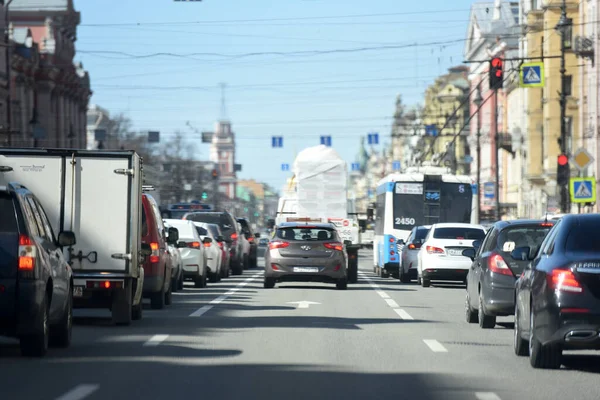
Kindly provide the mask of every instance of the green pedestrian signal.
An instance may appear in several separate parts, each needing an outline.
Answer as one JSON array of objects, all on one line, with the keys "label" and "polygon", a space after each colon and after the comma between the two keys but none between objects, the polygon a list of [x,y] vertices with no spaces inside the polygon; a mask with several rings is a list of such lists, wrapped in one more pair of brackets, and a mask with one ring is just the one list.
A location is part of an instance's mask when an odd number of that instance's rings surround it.
[{"label": "green pedestrian signal", "polygon": [[208,196],[207,192],[203,192],[202,195],[202,199],[207,199],[208,197]]},{"label": "green pedestrian signal", "polygon": [[254,215],[255,217],[259,217],[260,214],[257,212],[255,212]]}]

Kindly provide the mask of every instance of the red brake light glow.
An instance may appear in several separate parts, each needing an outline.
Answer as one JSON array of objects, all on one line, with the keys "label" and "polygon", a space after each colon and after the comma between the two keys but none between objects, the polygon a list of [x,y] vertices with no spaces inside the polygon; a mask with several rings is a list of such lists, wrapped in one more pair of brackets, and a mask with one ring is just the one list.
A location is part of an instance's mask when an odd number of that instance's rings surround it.
[{"label": "red brake light glow", "polygon": [[109,281],[105,281],[104,284],[104,288],[109,289],[111,285],[111,282]]},{"label": "red brake light glow", "polygon": [[323,243],[324,247],[328,248],[329,249],[340,251],[343,251],[343,244],[338,242],[332,242],[330,243]]},{"label": "red brake light glow", "polygon": [[549,222],[544,222],[540,224],[540,226],[545,227],[552,227],[553,225],[553,223]]},{"label": "red brake light glow", "polygon": [[200,242],[197,242],[196,241],[188,243],[188,247],[193,248],[200,248],[201,246]]},{"label": "red brake light glow", "polygon": [[[35,262],[37,254],[37,249],[30,237],[26,235],[19,235],[19,247],[18,252],[19,256],[18,261],[18,270],[21,271],[33,272],[35,266]],[[33,277],[32,275],[30,276],[27,277]]]},{"label": "red brake light glow", "polygon": [[437,247],[431,246],[426,246],[426,250],[428,254],[443,254],[445,253],[443,249]]},{"label": "red brake light glow", "polygon": [[289,242],[281,241],[272,241],[274,242],[269,242],[269,249],[272,250],[276,249],[285,248],[289,246],[290,244]]},{"label": "red brake light glow", "polygon": [[555,290],[560,291],[576,293],[583,293],[583,288],[572,271],[563,269],[555,269],[548,276],[548,283],[550,287]]},{"label": "red brake light glow", "polygon": [[233,233],[232,235],[231,233],[231,238],[232,240],[236,240],[238,237],[237,233]]},{"label": "red brake light glow", "polygon": [[159,252],[159,244],[155,242],[151,242],[150,245],[152,252],[152,253],[150,256],[150,262],[153,263],[157,263],[160,261]]},{"label": "red brake light glow", "polygon": [[250,236],[250,238],[249,236],[247,240],[250,242],[253,242],[254,240],[254,238]]},{"label": "red brake light glow", "polygon": [[203,246],[207,248],[211,246],[211,243],[206,242],[203,244],[205,245]]},{"label": "red brake light glow", "polygon": [[30,236],[24,235],[20,235],[19,238],[19,245],[22,246],[29,246],[33,245],[33,243],[29,237]]},{"label": "red brake light glow", "polygon": [[488,259],[488,267],[491,271],[495,273],[509,276],[513,276],[512,272],[501,255],[499,254],[492,254]]}]

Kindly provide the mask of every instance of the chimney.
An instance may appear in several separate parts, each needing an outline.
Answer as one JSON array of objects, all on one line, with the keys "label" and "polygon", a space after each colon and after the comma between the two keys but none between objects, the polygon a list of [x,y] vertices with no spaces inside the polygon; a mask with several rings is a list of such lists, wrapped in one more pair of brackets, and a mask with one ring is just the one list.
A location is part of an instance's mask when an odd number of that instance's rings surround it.
[{"label": "chimney", "polygon": [[494,3],[493,20],[498,20],[500,19],[501,9],[502,0],[494,0]]}]

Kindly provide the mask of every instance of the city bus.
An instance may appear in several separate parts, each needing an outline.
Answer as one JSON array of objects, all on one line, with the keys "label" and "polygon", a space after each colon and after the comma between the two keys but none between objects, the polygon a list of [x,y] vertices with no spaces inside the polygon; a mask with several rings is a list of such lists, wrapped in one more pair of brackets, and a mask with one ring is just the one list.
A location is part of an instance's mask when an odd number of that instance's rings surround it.
[{"label": "city bus", "polygon": [[474,223],[473,218],[477,217],[472,207],[476,204],[472,187],[472,179],[467,176],[449,174],[445,168],[435,167],[424,167],[422,168],[411,168],[402,173],[391,174],[380,180],[377,186],[377,197],[375,215],[375,235],[373,249],[373,258],[374,270],[382,277],[398,277],[399,267],[399,252],[407,239],[412,229],[418,226],[449,222],[466,223]]}]

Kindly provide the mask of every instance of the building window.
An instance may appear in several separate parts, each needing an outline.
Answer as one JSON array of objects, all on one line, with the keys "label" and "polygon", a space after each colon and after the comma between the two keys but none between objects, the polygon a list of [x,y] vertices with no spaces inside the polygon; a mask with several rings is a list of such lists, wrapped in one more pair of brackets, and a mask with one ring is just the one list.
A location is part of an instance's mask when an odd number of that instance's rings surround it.
[{"label": "building window", "polygon": [[531,3],[531,9],[533,10],[537,10],[538,8],[538,0],[532,0]]},{"label": "building window", "polygon": [[565,96],[572,96],[572,76],[570,75],[565,75],[563,79],[564,79],[564,84]]},{"label": "building window", "polygon": [[572,48],[572,44],[573,24],[572,19],[568,18],[570,19],[567,19],[568,23],[568,25],[566,28],[564,35],[564,43],[565,49],[570,49]]}]

